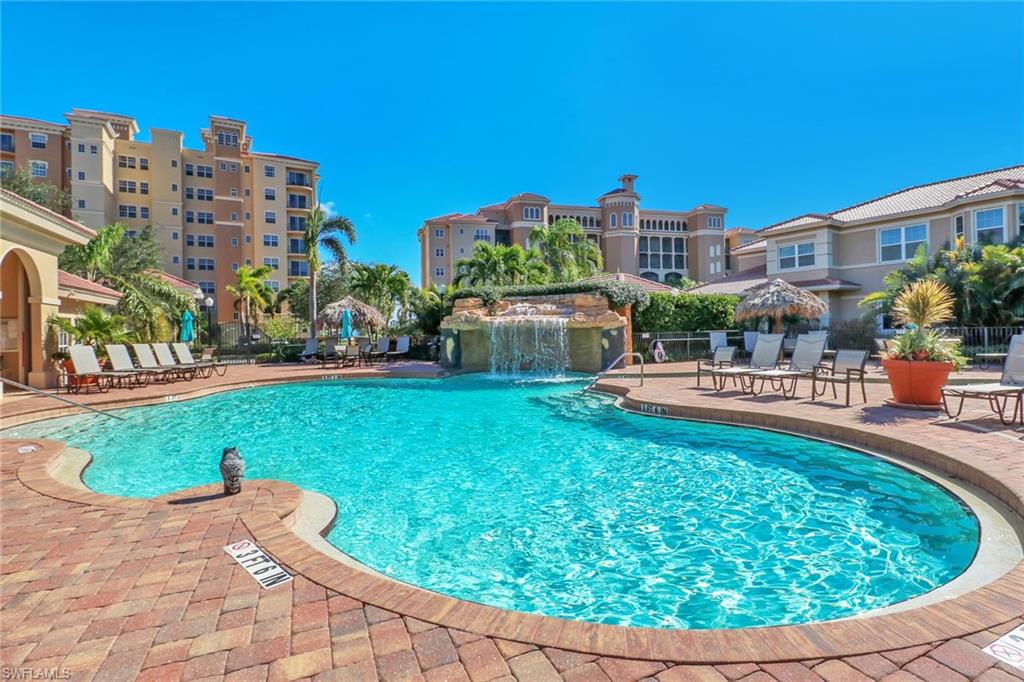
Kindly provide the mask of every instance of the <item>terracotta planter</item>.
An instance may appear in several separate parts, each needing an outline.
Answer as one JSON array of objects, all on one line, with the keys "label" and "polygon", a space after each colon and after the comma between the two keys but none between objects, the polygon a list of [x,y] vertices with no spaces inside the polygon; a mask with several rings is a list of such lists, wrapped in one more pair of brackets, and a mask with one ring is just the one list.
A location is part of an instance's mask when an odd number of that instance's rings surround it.
[{"label": "terracotta planter", "polygon": [[881,362],[886,371],[894,402],[902,405],[922,407],[941,407],[941,387],[946,384],[953,367],[952,362],[914,361],[885,359]]}]

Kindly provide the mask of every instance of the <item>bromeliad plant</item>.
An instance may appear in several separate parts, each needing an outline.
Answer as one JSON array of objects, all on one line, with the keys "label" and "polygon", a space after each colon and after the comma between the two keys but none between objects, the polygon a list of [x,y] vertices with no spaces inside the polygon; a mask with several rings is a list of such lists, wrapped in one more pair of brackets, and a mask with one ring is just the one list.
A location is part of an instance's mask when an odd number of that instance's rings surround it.
[{"label": "bromeliad plant", "polygon": [[962,369],[966,363],[966,358],[961,354],[957,345],[932,328],[953,318],[955,302],[951,291],[946,285],[929,277],[909,284],[895,299],[892,311],[895,321],[906,327],[906,331],[894,339],[886,353],[889,359],[951,363],[956,371]]}]

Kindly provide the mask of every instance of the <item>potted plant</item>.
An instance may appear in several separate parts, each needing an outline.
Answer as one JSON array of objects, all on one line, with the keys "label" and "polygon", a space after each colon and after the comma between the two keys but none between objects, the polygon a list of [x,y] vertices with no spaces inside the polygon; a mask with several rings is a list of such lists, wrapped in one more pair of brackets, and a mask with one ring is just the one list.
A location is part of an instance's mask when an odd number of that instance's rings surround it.
[{"label": "potted plant", "polygon": [[947,321],[953,317],[954,299],[948,287],[934,279],[921,279],[905,287],[895,300],[892,313],[896,322],[905,326],[907,330],[892,341],[882,360],[889,382],[895,405],[938,409],[941,405],[941,387],[945,385],[952,370],[962,369],[966,361],[955,342],[944,337],[931,327]]}]

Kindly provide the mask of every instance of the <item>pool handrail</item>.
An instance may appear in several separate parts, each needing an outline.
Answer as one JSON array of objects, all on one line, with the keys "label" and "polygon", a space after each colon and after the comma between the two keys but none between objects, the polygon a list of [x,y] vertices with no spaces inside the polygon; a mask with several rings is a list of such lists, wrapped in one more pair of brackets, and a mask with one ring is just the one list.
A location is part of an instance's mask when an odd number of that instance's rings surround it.
[{"label": "pool handrail", "polygon": [[583,392],[587,392],[622,360],[628,357],[639,359],[640,369],[640,386],[644,386],[644,379],[645,375],[644,366],[644,359],[641,353],[635,352],[625,352],[621,354],[603,370],[597,374],[593,380],[583,389]]},{"label": "pool handrail", "polygon": [[12,380],[7,378],[0,377],[0,382],[13,386],[20,389],[29,391],[45,397],[49,397],[104,416],[123,421],[125,421],[125,418],[102,410],[97,409],[83,403],[51,393],[46,392],[38,389]]}]

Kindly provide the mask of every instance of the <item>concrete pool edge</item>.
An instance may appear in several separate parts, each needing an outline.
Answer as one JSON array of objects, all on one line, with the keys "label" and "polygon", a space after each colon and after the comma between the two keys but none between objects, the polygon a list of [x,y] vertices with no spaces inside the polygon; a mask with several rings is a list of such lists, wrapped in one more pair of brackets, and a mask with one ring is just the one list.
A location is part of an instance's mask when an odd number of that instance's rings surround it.
[{"label": "concrete pool edge", "polygon": [[[421,620],[482,635],[606,656],[700,664],[786,661],[842,657],[920,645],[944,639],[963,636],[1002,624],[1024,613],[1024,569],[1020,564],[992,583],[967,594],[936,604],[896,613],[804,625],[728,630],[660,630],[584,623],[509,611],[446,597],[350,567],[318,550],[288,526],[287,517],[300,507],[304,495],[293,485],[277,481],[249,481],[247,485],[264,486],[277,498],[277,490],[288,502],[240,514],[243,523],[265,548],[294,571],[323,586],[382,608]],[[66,448],[61,442],[34,440],[50,449],[50,456],[37,458],[18,469],[19,479],[41,494],[99,506],[150,506],[210,493],[220,486],[204,486],[149,500],[105,496],[57,481],[51,468],[53,457]],[[727,419],[708,419],[729,424],[752,425],[738,413]],[[985,472],[975,471],[985,482],[999,483]],[[796,435],[819,435],[775,426]],[[923,447],[935,457],[950,459],[947,455]],[[807,422],[793,417],[795,426]],[[664,402],[665,409],[681,407]],[[610,392],[620,396],[629,390]],[[859,447],[836,438],[841,444]],[[979,487],[993,494],[982,482]],[[971,465],[959,462],[971,471]]]}]

